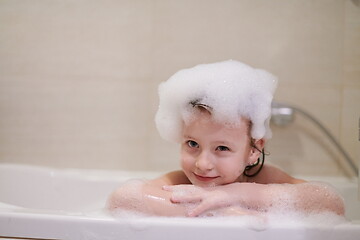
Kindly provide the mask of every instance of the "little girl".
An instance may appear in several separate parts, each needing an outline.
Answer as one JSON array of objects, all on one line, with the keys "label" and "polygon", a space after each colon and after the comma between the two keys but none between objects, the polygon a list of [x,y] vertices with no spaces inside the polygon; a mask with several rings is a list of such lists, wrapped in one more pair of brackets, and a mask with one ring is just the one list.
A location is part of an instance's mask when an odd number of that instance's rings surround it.
[{"label": "little girl", "polygon": [[156,122],[159,133],[164,139],[179,143],[181,147],[181,162],[182,170],[168,173],[156,179],[147,181],[131,181],[124,184],[110,195],[107,208],[113,211],[118,209],[135,211],[149,215],[168,216],[185,216],[240,215],[266,212],[278,209],[308,213],[332,212],[344,216],[344,206],[342,198],[329,186],[321,183],[313,183],[291,177],[278,168],[264,163],[264,144],[271,136],[269,125],[271,113],[271,103],[277,83],[276,78],[266,71],[255,69],[242,63],[233,60],[217,63],[200,65],[179,71],[159,87],[160,103],[156,118]]}]

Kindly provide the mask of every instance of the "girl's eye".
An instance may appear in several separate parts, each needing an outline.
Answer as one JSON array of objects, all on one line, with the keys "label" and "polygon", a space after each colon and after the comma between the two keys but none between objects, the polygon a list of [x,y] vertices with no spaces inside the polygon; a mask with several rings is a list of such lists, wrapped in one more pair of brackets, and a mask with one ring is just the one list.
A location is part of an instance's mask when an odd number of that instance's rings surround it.
[{"label": "girl's eye", "polygon": [[187,144],[190,148],[198,148],[199,146],[197,142],[190,140],[189,141],[188,139]]},{"label": "girl's eye", "polygon": [[216,149],[216,150],[221,151],[230,151],[230,149],[228,147],[224,146],[218,146]]}]

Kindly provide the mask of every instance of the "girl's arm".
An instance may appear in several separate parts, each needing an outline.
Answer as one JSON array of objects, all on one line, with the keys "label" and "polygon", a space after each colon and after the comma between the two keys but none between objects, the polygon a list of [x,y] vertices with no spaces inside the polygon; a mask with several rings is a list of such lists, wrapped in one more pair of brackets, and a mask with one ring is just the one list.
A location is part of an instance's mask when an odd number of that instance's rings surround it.
[{"label": "girl's arm", "polygon": [[197,207],[187,212],[187,216],[197,216],[205,213],[209,211],[233,206],[256,211],[265,212],[274,210],[279,211],[300,211],[305,213],[330,211],[340,215],[344,215],[344,203],[342,197],[337,193],[333,187],[323,183],[318,183],[306,182],[302,180],[293,178],[282,171],[273,167],[266,167],[261,175],[251,179],[247,182],[239,182],[221,186],[204,188],[189,185],[169,186],[163,188],[173,193],[171,200],[175,203],[192,203],[197,204]]},{"label": "girl's arm", "polygon": [[172,193],[162,189],[163,185],[183,184],[187,184],[187,177],[186,180],[181,172],[171,172],[157,179],[145,181],[141,180],[132,180],[122,185],[111,194],[107,202],[107,209],[113,212],[117,210],[121,210],[132,211],[149,215],[166,216],[185,216],[188,209],[182,204],[175,204],[170,201]]},{"label": "girl's arm", "polygon": [[[174,193],[170,200],[176,203],[191,203],[198,204],[197,207],[187,212],[187,215],[191,217],[201,215],[209,211],[229,207],[238,207],[247,210],[253,210],[261,212],[276,211],[300,211],[306,213],[318,213],[328,211],[333,212],[339,215],[344,215],[344,204],[342,198],[329,186],[322,183],[313,183],[308,182],[296,184],[269,184],[247,183],[234,183],[222,186],[203,188],[190,185],[167,186],[165,189]],[[185,194],[190,192],[192,194]]]}]

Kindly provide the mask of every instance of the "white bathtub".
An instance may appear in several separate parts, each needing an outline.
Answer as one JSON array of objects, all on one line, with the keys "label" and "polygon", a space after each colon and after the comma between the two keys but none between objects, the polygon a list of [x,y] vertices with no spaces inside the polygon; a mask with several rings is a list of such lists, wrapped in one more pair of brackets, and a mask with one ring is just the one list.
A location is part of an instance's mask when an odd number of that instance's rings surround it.
[{"label": "white bathtub", "polygon": [[130,178],[144,177],[149,178],[155,177],[159,173],[149,172],[95,171],[87,170],[55,169],[22,165],[0,164],[0,239],[24,238],[47,239],[72,239],[76,240],[87,239],[205,239],[297,239],[360,239],[360,204],[357,199],[357,182],[340,178],[329,178],[324,180],[331,182],[343,195],[346,201],[348,222],[332,225],[306,225],[282,224],[269,227],[238,221],[231,218],[173,218],[151,217],[114,218],[107,214],[103,209],[108,194],[122,182]]}]

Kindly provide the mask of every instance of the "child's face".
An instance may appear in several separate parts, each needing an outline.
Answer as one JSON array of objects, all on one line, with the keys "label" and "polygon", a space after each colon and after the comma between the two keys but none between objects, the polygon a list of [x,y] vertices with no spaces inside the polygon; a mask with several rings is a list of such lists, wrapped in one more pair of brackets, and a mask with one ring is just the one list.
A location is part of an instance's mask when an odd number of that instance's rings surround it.
[{"label": "child's face", "polygon": [[245,167],[251,163],[250,156],[251,155],[250,138],[248,132],[248,121],[242,118],[239,126],[230,128],[218,123],[211,121],[211,115],[207,112],[201,112],[196,119],[184,126],[181,147],[181,162],[183,171],[191,182],[195,185],[205,187],[222,185],[240,181]]}]

